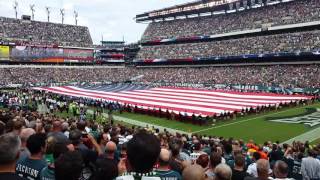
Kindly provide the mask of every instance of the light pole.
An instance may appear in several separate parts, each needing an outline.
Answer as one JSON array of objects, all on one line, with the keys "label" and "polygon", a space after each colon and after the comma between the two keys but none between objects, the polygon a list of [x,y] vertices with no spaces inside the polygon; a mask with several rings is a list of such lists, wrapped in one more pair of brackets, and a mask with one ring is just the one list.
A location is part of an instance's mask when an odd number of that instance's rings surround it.
[{"label": "light pole", "polygon": [[15,18],[17,19],[18,14],[17,10],[18,6],[18,2],[16,0],[13,5],[13,6],[15,13]]},{"label": "light pole", "polygon": [[76,11],[74,11],[75,24],[77,27],[78,21],[78,12]]},{"label": "light pole", "polygon": [[50,22],[50,7],[46,7],[47,17],[48,22]]},{"label": "light pole", "polygon": [[65,10],[64,9],[60,9],[60,12],[62,24],[64,24],[64,20]]},{"label": "light pole", "polygon": [[30,8],[32,15],[32,20],[34,20],[34,16],[35,8],[34,10],[35,6],[33,3],[31,6],[30,4]]}]

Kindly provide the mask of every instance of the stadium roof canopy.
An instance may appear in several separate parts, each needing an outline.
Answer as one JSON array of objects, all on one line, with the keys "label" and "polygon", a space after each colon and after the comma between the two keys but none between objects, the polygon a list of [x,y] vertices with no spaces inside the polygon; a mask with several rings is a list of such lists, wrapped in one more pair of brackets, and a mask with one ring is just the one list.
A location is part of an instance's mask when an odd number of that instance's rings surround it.
[{"label": "stadium roof canopy", "polygon": [[187,3],[173,6],[167,8],[151,11],[136,15],[136,22],[147,22],[157,20],[163,20],[167,18],[175,18],[181,16],[195,15],[199,15],[203,13],[209,13],[225,11],[232,10],[237,10],[240,8],[246,8],[254,5],[258,5],[277,3],[291,1],[293,0],[198,0],[191,2]]}]

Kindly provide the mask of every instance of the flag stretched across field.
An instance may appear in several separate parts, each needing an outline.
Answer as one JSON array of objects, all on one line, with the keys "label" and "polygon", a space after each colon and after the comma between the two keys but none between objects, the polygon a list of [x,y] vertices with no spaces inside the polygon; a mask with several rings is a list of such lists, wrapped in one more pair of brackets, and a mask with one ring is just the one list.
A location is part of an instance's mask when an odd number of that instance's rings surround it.
[{"label": "flag stretched across field", "polygon": [[99,100],[117,102],[121,104],[127,104],[146,109],[150,108],[152,109],[156,108],[164,111],[168,110],[177,113],[186,113],[189,115],[195,114],[210,115],[219,114],[229,112],[241,111],[247,108],[255,108],[259,106],[274,106],[280,103],[287,103],[304,99],[309,99],[312,98],[307,96],[283,95],[268,93],[245,93],[230,91],[218,91],[194,89],[172,88],[165,87],[161,88],[135,88],[131,86],[122,87],[124,86],[109,88],[93,88],[69,86],[64,86],[60,87],[49,87],[33,88],[37,90],[42,90],[58,94],[77,97],[89,98]]}]

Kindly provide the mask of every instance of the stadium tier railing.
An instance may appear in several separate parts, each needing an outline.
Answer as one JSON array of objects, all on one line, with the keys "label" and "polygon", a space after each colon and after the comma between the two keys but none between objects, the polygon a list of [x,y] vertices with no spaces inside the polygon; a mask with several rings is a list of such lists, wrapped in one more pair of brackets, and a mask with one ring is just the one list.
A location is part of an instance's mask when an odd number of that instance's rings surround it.
[{"label": "stadium tier railing", "polygon": [[310,52],[305,51],[289,52],[269,53],[263,54],[247,54],[236,56],[216,56],[191,58],[171,59],[160,58],[150,59],[134,59],[133,62],[136,63],[151,63],[170,62],[188,62],[209,61],[221,61],[236,60],[234,59],[241,60],[252,60],[266,58],[294,58],[305,57],[310,56],[308,57],[313,57],[316,59],[320,57],[320,48],[319,50],[309,51]]}]

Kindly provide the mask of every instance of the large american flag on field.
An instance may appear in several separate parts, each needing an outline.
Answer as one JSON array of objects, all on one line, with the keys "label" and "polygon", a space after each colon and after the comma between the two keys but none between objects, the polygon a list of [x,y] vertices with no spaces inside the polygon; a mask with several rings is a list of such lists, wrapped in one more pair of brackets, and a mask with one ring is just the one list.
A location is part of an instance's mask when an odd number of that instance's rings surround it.
[{"label": "large american flag on field", "polygon": [[105,101],[118,102],[121,104],[128,104],[133,106],[137,106],[141,108],[148,109],[160,108],[164,111],[168,110],[179,114],[179,112],[190,115],[194,114],[199,115],[212,115],[230,112],[241,111],[247,108],[255,108],[259,106],[274,106],[281,103],[286,103],[293,102],[304,99],[310,99],[311,97],[299,95],[284,95],[269,93],[249,93],[230,91],[193,89],[165,87],[153,88],[147,86],[117,85],[119,86],[112,85],[110,86],[86,87],[65,86],[57,87],[38,87],[33,89],[42,90],[58,94],[70,96],[87,98]]}]

